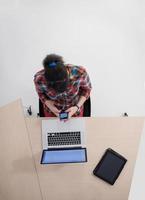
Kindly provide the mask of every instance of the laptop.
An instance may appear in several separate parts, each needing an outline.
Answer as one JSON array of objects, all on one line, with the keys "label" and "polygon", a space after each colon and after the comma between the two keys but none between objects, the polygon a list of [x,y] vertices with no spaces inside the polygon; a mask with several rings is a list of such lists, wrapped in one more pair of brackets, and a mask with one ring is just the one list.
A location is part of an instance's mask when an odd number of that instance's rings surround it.
[{"label": "laptop", "polygon": [[42,145],[43,151],[41,160],[41,164],[47,164],[64,163],[87,162],[86,140],[85,125],[85,119],[83,118],[72,118],[66,122],[62,121],[61,121],[57,118],[53,119],[43,119],[42,122]]}]

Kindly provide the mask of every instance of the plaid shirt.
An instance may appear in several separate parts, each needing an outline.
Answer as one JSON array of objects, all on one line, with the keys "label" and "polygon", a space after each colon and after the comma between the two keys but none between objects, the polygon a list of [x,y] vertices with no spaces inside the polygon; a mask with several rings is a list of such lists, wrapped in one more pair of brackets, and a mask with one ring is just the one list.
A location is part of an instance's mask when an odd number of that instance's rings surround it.
[{"label": "plaid shirt", "polygon": [[[90,92],[92,87],[91,84],[89,77],[84,67],[80,66],[76,66],[68,64],[65,65],[69,73],[69,83],[66,90],[62,93],[57,93],[53,88],[49,87],[48,87],[44,74],[44,69],[36,73],[34,77],[34,82],[36,89],[37,92],[40,99],[44,105],[46,100],[52,100],[55,102],[55,106],[59,109],[61,110],[63,109],[65,110],[77,104],[81,95],[87,98],[90,96]],[[45,109],[49,112],[51,112],[46,106],[45,107]]]}]

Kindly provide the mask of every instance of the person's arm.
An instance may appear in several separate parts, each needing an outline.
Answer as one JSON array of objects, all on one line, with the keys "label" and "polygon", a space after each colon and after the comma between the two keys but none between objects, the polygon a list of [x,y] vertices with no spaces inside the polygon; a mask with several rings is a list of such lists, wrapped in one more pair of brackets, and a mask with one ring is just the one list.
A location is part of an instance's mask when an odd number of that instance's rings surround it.
[{"label": "person's arm", "polygon": [[79,108],[83,105],[87,98],[85,96],[81,96],[77,104],[77,105]]},{"label": "person's arm", "polygon": [[34,78],[34,82],[35,88],[40,100],[41,100],[42,103],[45,103],[46,99],[47,101],[48,99],[45,94],[45,85],[41,83],[41,77],[40,76],[36,76],[35,74]]},{"label": "person's arm", "polygon": [[39,76],[35,76],[34,78],[34,82],[37,93],[42,103],[46,105],[56,116],[59,116],[59,112],[60,112],[54,105],[54,101],[50,100],[45,94],[46,86],[42,83],[41,82],[41,78]]},{"label": "person's arm", "polygon": [[58,110],[54,104],[54,101],[50,100],[46,100],[45,103],[46,106],[58,117],[60,112],[62,111],[60,110]]},{"label": "person's arm", "polygon": [[78,103],[74,106],[73,106],[66,111],[69,112],[69,117],[70,117],[76,113],[83,105],[85,101],[89,98],[90,94],[92,88],[89,76],[86,71],[84,67],[82,67],[80,68],[81,72],[80,81],[79,91],[79,95],[80,97]]},{"label": "person's arm", "polygon": [[[81,77],[80,76],[80,81],[79,94],[81,98],[82,96],[86,98],[87,100],[89,98],[91,90],[92,90],[92,86],[91,83],[89,76],[84,67],[81,67],[82,72],[83,70]],[[81,99],[80,97],[79,102]],[[85,102],[84,100],[83,104]]]},{"label": "person's arm", "polygon": [[86,98],[87,97],[81,96],[78,102],[75,106],[73,106],[66,110],[66,112],[69,112],[69,118],[73,115],[78,111],[79,111],[79,110],[86,100]]}]

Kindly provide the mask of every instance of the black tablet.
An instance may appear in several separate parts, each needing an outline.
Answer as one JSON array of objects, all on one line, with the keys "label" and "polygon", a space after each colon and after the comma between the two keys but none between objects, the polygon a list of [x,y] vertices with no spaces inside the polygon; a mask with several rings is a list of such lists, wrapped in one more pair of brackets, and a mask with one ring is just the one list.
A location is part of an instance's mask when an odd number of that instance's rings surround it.
[{"label": "black tablet", "polygon": [[94,175],[98,177],[112,185],[113,185],[121,172],[124,166],[127,161],[128,160],[121,155],[110,148],[108,148],[105,152],[99,163],[98,163],[93,172]]}]

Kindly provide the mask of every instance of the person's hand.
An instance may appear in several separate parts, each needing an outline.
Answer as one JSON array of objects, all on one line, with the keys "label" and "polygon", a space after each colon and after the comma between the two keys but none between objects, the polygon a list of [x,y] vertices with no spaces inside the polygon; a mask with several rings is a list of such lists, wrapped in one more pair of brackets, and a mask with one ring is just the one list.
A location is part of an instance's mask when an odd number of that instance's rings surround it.
[{"label": "person's hand", "polygon": [[77,106],[73,106],[71,107],[64,112],[68,112],[68,119],[69,119],[76,113],[78,109]]},{"label": "person's hand", "polygon": [[58,110],[54,104],[54,101],[49,100],[48,99],[45,103],[48,108],[58,117],[60,112],[62,111],[60,110]]}]

